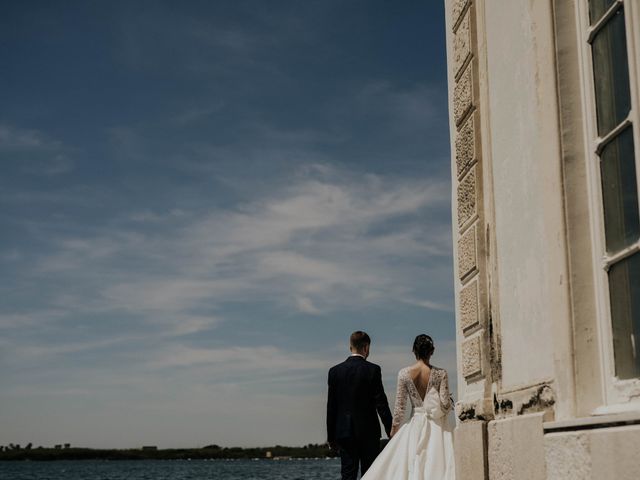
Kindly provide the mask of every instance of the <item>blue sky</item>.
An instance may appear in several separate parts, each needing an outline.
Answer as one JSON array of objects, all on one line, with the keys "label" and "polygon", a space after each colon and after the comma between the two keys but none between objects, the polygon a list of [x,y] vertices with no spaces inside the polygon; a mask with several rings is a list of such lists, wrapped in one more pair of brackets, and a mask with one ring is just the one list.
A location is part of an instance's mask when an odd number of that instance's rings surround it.
[{"label": "blue sky", "polygon": [[60,443],[98,447],[237,445],[303,444],[323,441],[326,369],[346,357],[348,336],[354,329],[366,329],[373,339],[371,360],[382,365],[389,400],[393,403],[396,371],[412,361],[410,346],[416,333],[432,333],[438,345],[434,362],[455,372],[450,209],[450,185],[443,2],[417,1],[231,1],[3,2],[0,18],[0,159],[0,215],[3,233],[0,237],[0,444],[33,442],[36,446]]}]

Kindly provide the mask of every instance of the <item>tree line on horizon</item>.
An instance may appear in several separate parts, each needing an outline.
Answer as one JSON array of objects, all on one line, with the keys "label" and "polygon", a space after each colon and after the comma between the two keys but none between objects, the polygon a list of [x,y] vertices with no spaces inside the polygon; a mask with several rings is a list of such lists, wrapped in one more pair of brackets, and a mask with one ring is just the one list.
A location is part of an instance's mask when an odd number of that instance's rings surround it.
[{"label": "tree line on horizon", "polygon": [[6,446],[0,446],[0,461],[16,461],[20,460],[43,461],[67,460],[194,460],[225,459],[229,460],[244,459],[268,459],[268,454],[272,460],[283,457],[298,458],[323,458],[337,456],[324,444],[310,444],[300,447],[281,446],[248,448],[238,447],[222,447],[214,444],[199,448],[161,449],[140,448],[136,449],[96,449],[72,447],[60,448],[59,444],[55,448],[41,447],[33,448],[31,443],[23,448],[18,444],[10,444]]}]

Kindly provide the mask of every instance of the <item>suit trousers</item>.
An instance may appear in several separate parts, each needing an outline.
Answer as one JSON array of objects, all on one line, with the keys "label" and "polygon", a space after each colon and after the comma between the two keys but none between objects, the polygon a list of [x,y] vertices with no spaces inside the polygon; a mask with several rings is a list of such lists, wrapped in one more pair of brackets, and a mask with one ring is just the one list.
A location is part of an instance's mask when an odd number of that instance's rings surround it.
[{"label": "suit trousers", "polygon": [[377,437],[372,439],[347,439],[339,441],[341,464],[341,480],[356,480],[357,478],[359,468],[363,476],[380,452],[380,441]]}]

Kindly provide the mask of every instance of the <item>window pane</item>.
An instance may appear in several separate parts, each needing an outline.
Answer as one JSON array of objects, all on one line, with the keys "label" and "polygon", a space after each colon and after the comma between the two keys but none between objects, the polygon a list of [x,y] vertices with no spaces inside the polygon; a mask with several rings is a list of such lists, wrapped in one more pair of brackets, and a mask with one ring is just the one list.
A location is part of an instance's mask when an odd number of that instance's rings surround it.
[{"label": "window pane", "polygon": [[590,21],[592,25],[596,23],[616,0],[590,0],[589,5]]},{"label": "window pane", "polygon": [[612,320],[613,342],[616,372],[616,376],[622,379],[640,377],[640,352],[638,348],[638,340],[640,340],[640,252],[613,265],[609,272],[609,282]]},{"label": "window pane", "polygon": [[592,43],[594,76],[598,130],[599,135],[603,136],[609,132],[627,116],[630,110],[630,92],[625,33],[624,10],[620,9],[602,28],[595,36]]},{"label": "window pane", "polygon": [[606,145],[601,155],[601,173],[606,243],[608,253],[614,253],[635,242],[640,236],[640,218],[639,214],[632,128],[628,127],[622,132],[615,139]]}]

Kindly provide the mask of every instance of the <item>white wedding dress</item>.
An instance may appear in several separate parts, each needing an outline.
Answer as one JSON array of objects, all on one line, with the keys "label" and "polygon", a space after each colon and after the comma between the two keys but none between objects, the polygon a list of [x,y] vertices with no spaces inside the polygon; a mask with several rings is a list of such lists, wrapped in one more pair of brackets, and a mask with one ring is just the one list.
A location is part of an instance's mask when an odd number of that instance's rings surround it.
[{"label": "white wedding dress", "polygon": [[409,368],[402,369],[399,373],[393,425],[397,426],[403,421],[407,404],[406,399],[410,400],[413,412],[410,421],[401,427],[389,442],[362,478],[362,480],[455,480],[452,428],[448,419],[448,414],[452,407],[448,386],[447,372],[443,369],[432,367],[425,397],[422,399],[409,373]]}]

